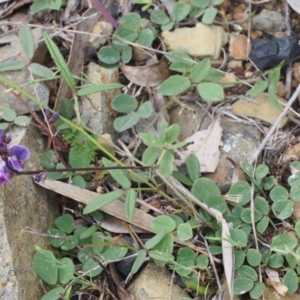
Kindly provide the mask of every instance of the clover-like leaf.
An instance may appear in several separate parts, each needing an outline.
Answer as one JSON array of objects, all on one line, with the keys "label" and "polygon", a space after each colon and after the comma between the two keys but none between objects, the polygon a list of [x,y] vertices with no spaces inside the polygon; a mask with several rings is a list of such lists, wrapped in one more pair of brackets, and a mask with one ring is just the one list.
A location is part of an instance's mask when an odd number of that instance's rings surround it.
[{"label": "clover-like leaf", "polygon": [[293,213],[294,203],[290,200],[280,200],[273,203],[272,208],[273,212],[277,218],[281,219],[282,220],[289,218],[292,214]]},{"label": "clover-like leaf", "polygon": [[298,288],[298,277],[295,271],[293,270],[289,270],[285,275],[282,282],[288,289],[288,293],[292,294],[296,292]]},{"label": "clover-like leaf", "polygon": [[247,257],[247,260],[250,266],[257,267],[261,262],[261,254],[258,250],[254,249],[248,249],[246,257]]},{"label": "clover-like leaf", "polygon": [[117,96],[116,96],[111,103],[112,108],[118,112],[123,113],[128,113],[136,109],[138,105],[137,100],[131,96],[127,94],[121,94]]},{"label": "clover-like leaf", "polygon": [[250,294],[251,299],[258,299],[263,295],[265,288],[265,284],[261,282],[256,282],[258,283],[255,283],[253,288],[251,289]]},{"label": "clover-like leaf", "polygon": [[174,154],[169,150],[165,150],[160,159],[159,166],[159,171],[165,176],[171,176],[174,166]]},{"label": "clover-like leaf", "polygon": [[178,274],[182,276],[186,276],[190,274],[192,271],[194,266],[195,252],[191,249],[187,247],[183,247],[185,248],[182,248],[178,251],[177,256],[175,270]]},{"label": "clover-like leaf", "polygon": [[124,14],[124,15],[121,20],[121,23],[122,27],[127,28],[134,29],[138,29],[140,27],[142,19],[141,20],[140,14],[132,12],[134,13],[130,13]]},{"label": "clover-like leaf", "polygon": [[174,18],[177,22],[179,22],[185,19],[188,15],[190,10],[190,6],[183,2],[176,2],[173,9],[172,13]]},{"label": "clover-like leaf", "polygon": [[119,132],[125,131],[126,130],[136,125],[140,118],[138,114],[134,112],[132,112],[127,115],[119,117],[114,120],[114,128]]},{"label": "clover-like leaf", "polygon": [[161,93],[163,95],[169,96],[181,94],[182,93],[189,89],[191,85],[191,83],[189,79],[183,76],[177,75],[173,75],[171,76],[165,80],[159,88],[159,93]]},{"label": "clover-like leaf", "polygon": [[185,162],[187,170],[189,177],[193,182],[197,180],[199,178],[200,174],[200,165],[199,161],[197,157],[194,153],[190,153],[192,154],[189,154]]},{"label": "clover-like leaf", "polygon": [[162,215],[153,219],[151,226],[154,232],[156,233],[160,233],[161,231],[165,231],[166,233],[174,231],[176,227],[176,224],[174,220],[168,216],[164,215]]},{"label": "clover-like leaf", "polygon": [[2,107],[4,108],[0,109],[0,118],[6,120],[4,121],[11,122],[15,120],[13,119],[15,119],[17,115],[15,111],[12,108],[8,107]]},{"label": "clover-like leaf", "polygon": [[165,13],[161,10],[156,10],[156,9],[152,11],[150,18],[152,22],[160,25],[164,25],[170,22],[170,18],[168,17],[166,13]]},{"label": "clover-like leaf", "polygon": [[279,234],[272,239],[271,246],[274,251],[290,252],[296,247],[297,243],[297,239],[286,234]]},{"label": "clover-like leaf", "polygon": [[270,198],[275,202],[283,200],[287,200],[289,195],[289,194],[286,188],[282,186],[276,186],[271,190],[270,194]]},{"label": "clover-like leaf", "polygon": [[75,267],[73,262],[70,258],[66,257],[65,257],[60,260],[60,264],[58,266],[58,278],[61,284],[67,284],[74,276],[75,271]]},{"label": "clover-like leaf", "polygon": [[74,219],[72,215],[68,214],[65,214],[59,217],[55,220],[55,224],[57,227],[59,229],[64,232],[69,233],[70,233],[73,231],[74,227]]},{"label": "clover-like leaf", "polygon": [[100,48],[99,53],[99,60],[107,64],[114,64],[120,61],[121,57],[119,51],[117,51],[114,47],[110,46],[104,46]]},{"label": "clover-like leaf", "polygon": [[59,286],[60,287],[54,287],[56,288],[52,289],[46,293],[46,294],[42,296],[41,300],[56,300],[61,299],[62,295],[64,295],[64,291],[65,292],[63,287]]},{"label": "clover-like leaf", "polygon": [[210,102],[213,101],[220,101],[224,100],[224,91],[221,85],[214,83],[200,83],[197,87],[199,94],[205,102],[206,101]]},{"label": "clover-like leaf", "polygon": [[210,59],[206,58],[200,62],[193,66],[192,70],[191,71],[191,80],[196,83],[198,83],[202,81],[206,78],[209,73],[211,69],[211,63]]},{"label": "clover-like leaf", "polygon": [[38,276],[49,285],[52,285],[56,284],[58,277],[58,269],[55,256],[54,255],[51,251],[46,250],[42,249],[38,249],[35,255],[34,256],[33,262],[34,268]]},{"label": "clover-like leaf", "polygon": [[150,117],[150,116],[152,113],[153,109],[152,105],[150,101],[146,101],[140,105],[137,111],[137,114],[142,118],[146,118]]},{"label": "clover-like leaf", "polygon": [[254,284],[253,280],[252,280],[248,278],[243,277],[239,277],[235,279],[233,285],[233,293],[237,295],[241,295],[244,294],[252,289]]}]

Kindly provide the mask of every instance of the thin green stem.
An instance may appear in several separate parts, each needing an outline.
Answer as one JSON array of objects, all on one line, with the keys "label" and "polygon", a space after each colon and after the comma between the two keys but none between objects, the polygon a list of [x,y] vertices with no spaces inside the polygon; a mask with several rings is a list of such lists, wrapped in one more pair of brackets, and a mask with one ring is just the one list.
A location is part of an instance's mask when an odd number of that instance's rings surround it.
[{"label": "thin green stem", "polygon": [[[70,127],[74,128],[84,135],[86,138],[108,157],[119,165],[124,167],[126,165],[118,159],[113,155],[104,147],[100,144],[81,127],[76,125],[71,121],[61,116],[58,117],[70,126]],[[47,106],[43,103],[17,85],[12,82],[4,77],[0,75],[0,81],[14,90],[18,91],[20,93],[24,96],[43,108],[47,108]],[[174,199],[165,193],[145,179],[137,173],[132,170],[127,171],[133,176],[134,176],[140,180],[143,183],[166,199],[178,205]],[[55,113],[55,111],[50,109],[51,113]]]}]

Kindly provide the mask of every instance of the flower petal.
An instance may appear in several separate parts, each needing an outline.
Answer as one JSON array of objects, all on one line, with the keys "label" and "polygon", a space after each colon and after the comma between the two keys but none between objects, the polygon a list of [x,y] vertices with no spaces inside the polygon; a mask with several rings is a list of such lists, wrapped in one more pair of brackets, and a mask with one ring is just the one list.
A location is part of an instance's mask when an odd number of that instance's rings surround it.
[{"label": "flower petal", "polygon": [[10,148],[10,155],[12,156],[16,156],[17,160],[21,163],[26,162],[30,157],[30,152],[26,147],[18,145],[15,145]]},{"label": "flower petal", "polygon": [[11,157],[10,156],[7,163],[11,169],[15,170],[20,172],[23,171],[22,165],[21,165],[20,161]]},{"label": "flower petal", "polygon": [[8,169],[5,162],[3,160],[0,164],[0,185],[5,182],[11,183],[9,170]]}]

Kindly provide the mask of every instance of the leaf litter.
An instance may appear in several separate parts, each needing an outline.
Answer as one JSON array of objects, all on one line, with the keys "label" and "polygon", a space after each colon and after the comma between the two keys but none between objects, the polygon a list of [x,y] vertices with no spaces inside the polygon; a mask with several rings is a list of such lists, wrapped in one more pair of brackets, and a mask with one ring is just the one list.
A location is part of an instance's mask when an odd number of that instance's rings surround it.
[{"label": "leaf litter", "polygon": [[[218,165],[220,158],[220,148],[222,145],[222,128],[220,125],[220,115],[217,115],[207,129],[197,131],[191,136],[183,140],[188,144],[183,148],[176,151],[177,155],[181,158],[174,160],[178,166],[184,164],[187,158],[191,153],[195,154],[200,163],[200,173],[208,172],[213,173]],[[136,95],[136,85],[147,89],[140,89],[141,98],[147,97],[154,98],[162,95],[157,95],[156,92],[151,93],[151,88],[159,85],[172,74],[170,71],[167,62],[165,58],[158,58],[154,64],[146,64],[145,66],[120,64],[120,68],[125,76],[131,83],[132,87],[128,86],[125,91],[132,95]],[[221,213],[214,209],[206,206],[192,195],[188,190],[180,188],[180,183],[173,181],[174,186],[177,186],[180,196],[186,197],[214,217],[221,226],[221,230],[223,261],[224,270],[229,287],[229,293],[232,298],[232,292],[234,269],[234,249],[228,240],[231,227],[231,224],[225,220]],[[164,102],[170,100],[166,96],[159,105],[159,109],[154,111],[152,116],[143,122],[142,118],[139,122],[140,128],[153,128],[152,132],[158,137],[161,126],[168,117],[164,106]],[[109,212],[110,214],[124,221],[151,231],[152,215],[142,212],[136,207],[136,214],[140,214],[142,219],[138,221],[134,219],[130,222],[123,213],[125,209],[123,202],[115,202],[119,205]],[[82,53],[81,47],[86,39],[82,39],[80,33],[76,33],[71,44],[71,51],[68,66],[73,74],[78,76],[81,70],[81,65],[83,62],[83,58],[77,59],[77,53]],[[47,180],[39,184],[54,191],[85,204],[87,198],[91,199],[97,195],[87,197],[81,195],[82,190],[76,190],[78,188],[65,184],[59,188],[51,185],[57,183]],[[235,66],[232,73],[225,74],[236,74],[233,76],[235,83],[232,85],[228,84],[227,87],[231,88],[231,93],[244,94],[243,88],[239,89],[233,86],[239,82],[239,77],[243,80],[252,79],[259,75],[252,70],[247,73],[243,66]],[[228,1],[224,1],[218,9],[225,10],[236,20],[241,17],[247,18],[246,6],[242,5],[231,7]],[[189,63],[181,63],[173,65],[174,71],[181,69],[185,76],[181,77],[181,81],[186,80],[189,73]],[[281,284],[282,280],[277,273],[277,277],[272,284],[279,294],[285,294],[286,287]],[[63,89],[64,82],[62,80],[60,89],[57,95],[57,98],[71,97],[70,93],[67,86]],[[135,135],[129,132],[122,141],[123,149],[128,145],[134,143]],[[175,5],[174,1],[162,1],[163,5],[171,16]],[[207,7],[202,22],[204,23],[209,21],[215,8]],[[193,244],[189,243],[183,243],[176,238],[175,239],[178,244],[187,246],[197,251],[198,248]],[[287,1],[292,8],[299,13],[297,1]],[[161,206],[161,212],[165,214],[170,213],[170,202],[169,205]],[[272,156],[272,147],[268,147],[271,148],[265,153],[266,161],[271,160],[268,156]],[[105,183],[106,190],[112,190],[117,187],[109,183]],[[265,123],[257,123],[263,132],[268,130]],[[285,115],[280,115],[279,117],[275,116],[274,124],[278,124]],[[223,93],[217,93],[215,100],[219,101],[224,99]],[[140,151],[141,144],[137,142],[134,153],[138,155]],[[117,149],[117,153],[124,158],[128,152]],[[214,80],[219,84],[215,90],[226,87],[218,80]],[[271,8],[267,2],[252,5],[262,5],[262,7]],[[270,133],[261,145],[265,146],[271,137]],[[219,53],[221,49],[216,49],[213,53],[213,58],[218,58],[215,53]],[[213,75],[208,71],[207,77],[212,78],[217,74]],[[219,4],[223,1],[213,1],[214,6]],[[253,34],[253,38],[258,33],[254,31],[252,33],[250,28],[249,33]],[[172,87],[168,87],[168,93],[172,93]],[[276,126],[273,126],[269,132],[274,132]],[[225,94],[230,100],[230,96],[225,89]],[[155,108],[155,99],[150,99]],[[243,44],[245,48],[245,37],[243,34]],[[285,162],[291,160],[285,155]],[[244,49],[242,58],[245,59],[245,49]],[[211,89],[215,86],[210,85],[207,90]],[[294,116],[288,116],[289,122]],[[270,278],[270,272],[266,269],[266,272]],[[294,177],[296,178],[297,171],[294,171]],[[251,5],[249,4],[249,14],[251,11]],[[255,113],[250,117],[258,117]],[[230,49],[234,54],[236,49]],[[131,11],[128,7],[123,10]],[[162,112],[167,115],[164,119]],[[108,209],[109,205],[101,209]],[[277,290],[276,285],[282,287]],[[294,81],[292,88],[296,87]],[[246,24],[241,22],[241,27]],[[272,85],[270,90],[275,89]],[[212,258],[216,261],[216,256]],[[69,10],[68,15],[72,14]],[[113,218],[110,222],[114,223]],[[65,44],[69,42],[66,39]],[[259,152],[263,150],[262,146]],[[207,255],[206,251],[202,252]],[[231,12],[228,7],[233,10]],[[159,123],[155,122],[159,119]],[[217,112],[222,112],[222,109]]]}]

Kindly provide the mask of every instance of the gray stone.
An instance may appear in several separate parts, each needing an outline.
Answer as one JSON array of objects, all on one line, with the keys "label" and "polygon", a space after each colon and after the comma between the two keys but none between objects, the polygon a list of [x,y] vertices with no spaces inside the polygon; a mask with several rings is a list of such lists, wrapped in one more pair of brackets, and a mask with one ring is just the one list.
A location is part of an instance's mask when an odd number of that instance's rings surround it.
[{"label": "gray stone", "polygon": [[213,180],[219,187],[222,192],[227,192],[230,187],[232,183],[234,172],[234,168],[231,162],[226,158],[229,157],[238,164],[243,161],[249,161],[253,156],[260,144],[261,140],[261,132],[254,126],[245,124],[238,122],[238,123],[227,117],[222,116],[220,124],[223,129],[223,134],[222,139],[223,145],[221,149],[220,161],[215,172],[211,174],[206,174],[205,176]]},{"label": "gray stone", "polygon": [[273,35],[277,32],[281,31],[285,29],[285,21],[284,16],[280,13],[276,11],[272,11],[263,9],[260,14],[256,16],[252,19],[252,29],[259,30],[263,31],[271,35]]},{"label": "gray stone", "polygon": [[[35,253],[35,245],[45,248],[49,248],[47,239],[36,234],[30,234],[21,231],[29,227],[39,231],[44,231],[53,224],[54,220],[59,214],[58,206],[55,201],[55,195],[36,186],[33,182],[30,176],[15,176],[12,180],[12,184],[5,184],[0,187],[0,284],[0,299],[21,300],[35,300],[40,299],[43,294],[39,281],[33,268],[33,257]],[[31,125],[27,128],[14,127],[11,132],[13,139],[12,144],[19,144],[28,147],[31,152],[31,157],[24,169],[31,170],[40,169],[39,160],[44,150],[44,143],[37,128]]]},{"label": "gray stone", "polygon": [[143,300],[157,299],[164,300],[172,299],[173,300],[179,300],[182,298],[189,298],[188,294],[177,284],[174,282],[170,285],[172,281],[172,277],[169,271],[164,267],[159,267],[150,261],[140,272],[132,282],[128,288],[129,292],[134,299]]},{"label": "gray stone", "polygon": [[[254,126],[249,125],[238,122],[238,123],[227,117],[222,116],[220,124],[223,129],[222,138],[223,145],[221,146],[220,153],[221,151],[220,161],[215,172],[210,174],[210,173],[202,174],[205,176],[212,179],[219,187],[222,192],[227,192],[232,183],[234,173],[234,169],[232,164],[226,157],[230,158],[239,164],[242,161],[247,161],[252,157],[259,146],[260,145],[261,135],[260,131]],[[179,105],[170,111],[170,116],[171,124],[178,123],[180,127],[180,132],[179,139],[183,140],[192,135],[195,131],[207,129],[211,122],[211,120],[206,113],[205,110],[195,103],[188,103],[186,108],[182,109]],[[202,118],[203,120],[199,129],[198,128]]]},{"label": "gray stone", "polygon": [[[120,93],[120,89],[115,89],[102,92],[91,94],[82,98],[82,116],[87,117],[88,119],[88,127],[93,130],[96,134],[101,135],[107,133],[111,135],[113,141],[115,141],[118,133],[114,130],[113,123],[116,115],[115,114],[111,107],[111,102],[115,96],[116,96]],[[87,75],[91,82],[95,84],[112,83],[118,83],[118,69],[105,69],[94,63],[92,61],[88,66],[87,71]]]},{"label": "gray stone", "polygon": [[[24,104],[11,93],[6,93],[5,90],[8,90],[2,85],[0,85],[0,109],[4,107],[10,107],[19,115],[28,113],[28,111]],[[48,107],[49,95],[49,91],[47,87],[42,83],[36,83],[36,84],[24,87],[23,88],[26,92],[32,95],[35,95],[36,99],[37,98]],[[25,69],[20,71],[6,72],[4,74],[5,78],[20,86],[24,84],[24,77],[26,73]],[[27,102],[30,107],[36,111],[40,111],[40,107],[27,98],[22,98]],[[0,58],[1,56],[1,50],[0,52]]]},{"label": "gray stone", "polygon": [[[0,85],[0,109],[7,106],[13,108],[16,112],[19,115],[28,113],[28,111],[21,101],[14,96],[13,93],[4,92],[8,89],[2,85]],[[17,36],[15,36],[10,44],[0,47],[0,55],[2,62],[10,58],[15,58],[15,56],[17,60],[22,60],[28,63],[28,61],[22,52],[20,42]],[[34,56],[32,62],[38,63],[42,63],[47,52],[47,49],[44,42],[39,42],[43,37],[43,32],[41,28],[36,28],[32,30],[32,31],[36,44]],[[22,88],[29,94],[33,95],[46,105],[48,105],[49,97],[49,91],[47,87],[42,83],[35,83],[37,84],[27,86]],[[16,71],[4,72],[3,76],[14,83],[20,86],[31,80],[26,67],[24,69]],[[41,108],[25,97],[23,97],[30,107],[37,111]]]}]

